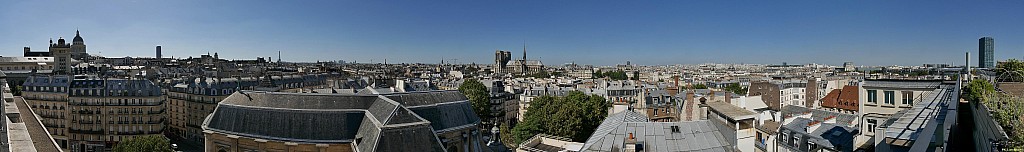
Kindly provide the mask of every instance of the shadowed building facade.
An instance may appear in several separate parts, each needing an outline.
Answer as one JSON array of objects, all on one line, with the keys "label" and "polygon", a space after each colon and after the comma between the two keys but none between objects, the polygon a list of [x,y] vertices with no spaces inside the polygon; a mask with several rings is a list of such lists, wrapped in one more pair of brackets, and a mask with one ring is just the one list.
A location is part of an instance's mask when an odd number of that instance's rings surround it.
[{"label": "shadowed building facade", "polygon": [[476,129],[480,122],[466,97],[457,91],[434,91],[378,94],[325,94],[242,91],[233,94],[224,99],[215,110],[203,123],[205,138],[205,151],[221,152],[252,151],[436,151],[483,151],[481,133]]},{"label": "shadowed building facade", "polygon": [[23,85],[25,89],[23,93],[34,112],[39,115],[43,124],[52,136],[59,147],[73,151],[104,151],[108,150],[121,141],[140,136],[155,135],[160,135],[164,129],[165,114],[164,99],[158,86],[148,80],[120,79],[102,79],[86,76],[76,76],[72,78],[64,76],[36,76],[30,78]]}]

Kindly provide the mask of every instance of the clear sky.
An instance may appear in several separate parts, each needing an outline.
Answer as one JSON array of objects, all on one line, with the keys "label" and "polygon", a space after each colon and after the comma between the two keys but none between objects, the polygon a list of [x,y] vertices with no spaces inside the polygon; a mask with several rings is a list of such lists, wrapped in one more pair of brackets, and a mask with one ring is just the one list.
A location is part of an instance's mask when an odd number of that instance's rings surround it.
[{"label": "clear sky", "polygon": [[919,65],[923,63],[963,63],[964,52],[971,51],[973,65],[977,62],[977,38],[990,35],[995,38],[996,59],[1024,58],[1024,0],[940,1],[707,1],[685,0],[659,1],[492,1],[488,0],[444,1],[337,1],[159,1],[141,0],[98,3],[91,1],[0,1],[0,56],[20,56],[23,45],[44,52],[49,39],[64,36],[69,42],[76,28],[81,30],[90,53],[99,53],[104,56],[154,56],[154,46],[163,45],[164,56],[187,57],[218,51],[221,58],[252,59],[258,56],[276,56],[280,50],[285,61],[342,60],[364,62],[403,62],[436,63],[443,59],[463,63],[491,64],[496,49],[513,51],[513,58],[521,58],[523,43],[527,42],[529,58],[541,60],[550,65],[574,62],[579,64],[612,65],[626,62],[649,65],[707,63],[742,63],[791,64],[820,63],[836,65],[848,60],[860,65]]}]

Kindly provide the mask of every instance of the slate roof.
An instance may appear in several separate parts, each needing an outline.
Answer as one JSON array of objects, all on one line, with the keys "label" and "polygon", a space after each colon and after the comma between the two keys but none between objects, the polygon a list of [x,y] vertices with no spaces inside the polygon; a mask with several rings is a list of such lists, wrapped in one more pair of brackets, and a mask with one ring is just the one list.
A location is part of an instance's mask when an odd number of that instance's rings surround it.
[{"label": "slate roof", "polygon": [[470,104],[466,98],[456,91],[431,91],[373,95],[338,94],[294,93],[251,91],[242,91],[230,95],[221,102],[211,115],[207,117],[203,125],[204,130],[255,138],[292,142],[313,143],[351,143],[360,151],[414,151],[419,150],[446,151],[436,134],[458,129],[475,127],[480,121],[473,112]]},{"label": "slate roof", "polygon": [[[648,122],[644,116],[638,113],[630,111],[626,111],[614,114],[605,119],[595,132],[584,144],[582,151],[592,152],[617,151],[624,149],[629,133],[633,134],[637,142],[642,144],[645,151],[673,152],[678,151],[736,151],[713,123],[706,120],[701,121],[679,122]],[[678,131],[673,131],[673,128],[678,128]]]},{"label": "slate roof", "polygon": [[849,126],[853,124],[857,120],[858,116],[853,114],[840,113],[828,111],[817,109],[809,109],[805,107],[796,106],[790,105],[786,105],[788,106],[783,107],[783,117],[787,118],[799,115],[811,114],[811,119],[818,122],[825,121],[825,118],[832,117],[836,120],[836,124],[845,126]]},{"label": "slate roof", "polygon": [[[792,136],[800,135],[804,137],[800,141],[799,145],[807,145],[806,141],[811,141],[818,145],[829,149],[843,151],[853,151],[853,139],[855,135],[859,133],[859,130],[855,128],[832,124],[833,123],[817,123],[813,120],[805,118],[795,118],[789,123],[783,126],[779,131],[787,133]],[[787,148],[796,148],[788,145],[793,145],[789,139],[780,143]],[[806,129],[813,125],[820,125],[816,129],[809,132]],[[801,151],[806,151],[807,146],[800,146]]]}]

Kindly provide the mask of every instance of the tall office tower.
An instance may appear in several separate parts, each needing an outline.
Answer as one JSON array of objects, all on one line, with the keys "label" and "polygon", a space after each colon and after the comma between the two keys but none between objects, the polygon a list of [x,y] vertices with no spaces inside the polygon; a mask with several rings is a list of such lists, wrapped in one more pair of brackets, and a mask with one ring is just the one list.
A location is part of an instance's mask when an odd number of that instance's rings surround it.
[{"label": "tall office tower", "polygon": [[994,53],[994,39],[991,37],[983,37],[979,39],[979,63],[978,67],[981,68],[995,68]]},{"label": "tall office tower", "polygon": [[161,46],[157,45],[159,46],[156,46],[156,58],[158,59],[162,58]]}]

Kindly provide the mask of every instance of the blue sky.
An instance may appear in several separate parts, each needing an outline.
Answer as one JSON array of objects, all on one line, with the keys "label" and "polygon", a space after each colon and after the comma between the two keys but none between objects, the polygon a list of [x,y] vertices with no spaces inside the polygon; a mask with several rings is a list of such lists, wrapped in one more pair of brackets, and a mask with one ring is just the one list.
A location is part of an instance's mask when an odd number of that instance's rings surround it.
[{"label": "blue sky", "polygon": [[527,42],[529,58],[542,60],[549,65],[573,62],[580,64],[611,65],[626,62],[649,65],[706,63],[736,63],[797,64],[810,63],[839,64],[847,60],[859,65],[919,65],[923,63],[963,63],[963,54],[968,51],[977,56],[977,38],[990,35],[996,39],[996,59],[1024,58],[1024,1],[857,1],[853,2],[791,1],[555,1],[319,1],[156,1],[142,0],[98,3],[86,1],[0,1],[0,56],[20,56],[23,45],[45,52],[48,39],[62,36],[70,40],[76,28],[80,29],[90,52],[108,56],[154,56],[154,45],[163,45],[165,56],[186,57],[218,51],[222,58],[251,59],[259,56],[275,58],[279,50],[286,61],[342,60],[364,62],[391,62],[436,63],[443,59],[457,59],[457,63],[493,63],[493,52],[498,49],[513,51],[513,58],[521,58],[523,41]]}]

